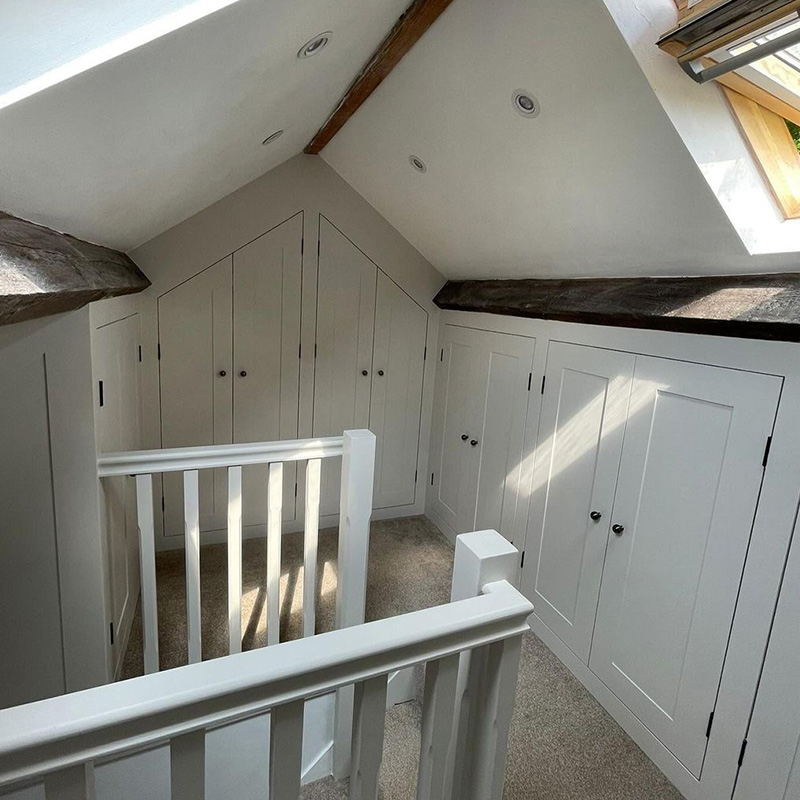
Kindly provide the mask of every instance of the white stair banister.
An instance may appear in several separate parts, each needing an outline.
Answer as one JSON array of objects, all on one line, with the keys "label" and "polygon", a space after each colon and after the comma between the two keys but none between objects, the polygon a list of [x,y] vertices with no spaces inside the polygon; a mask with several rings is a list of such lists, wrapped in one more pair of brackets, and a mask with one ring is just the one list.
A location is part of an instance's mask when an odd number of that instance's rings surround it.
[{"label": "white stair banister", "polygon": [[[370,523],[372,505],[376,438],[368,429],[344,432],[341,479],[339,536],[338,542],[336,624],[338,630],[362,623],[365,618],[365,612]],[[350,774],[352,731],[352,717],[354,705],[353,686],[346,686],[337,691],[334,743],[334,776],[343,778]]]},{"label": "white stair banister", "polygon": [[350,778],[350,800],[377,800],[378,792],[378,778],[383,752],[388,675],[383,675],[356,684],[354,694],[354,723],[352,753],[352,770]]},{"label": "white stair banister", "polygon": [[171,800],[205,800],[205,730],[198,730],[189,732],[172,738],[170,742],[170,770]]},{"label": "white stair banister", "polygon": [[230,466],[228,470],[228,526],[227,530],[228,592],[229,654],[241,653],[242,648],[241,617],[242,573],[242,466]]},{"label": "white stair banister", "polygon": [[187,470],[184,474],[185,559],[186,571],[187,636],[188,640],[188,663],[199,663],[202,659],[201,621],[200,564],[199,484],[199,474],[197,470]]},{"label": "white stair banister", "polygon": [[283,479],[283,463],[269,463],[267,515],[267,573],[266,578],[267,600],[267,645],[278,644],[280,637],[280,591]]},{"label": "white stair banister", "polygon": [[303,592],[303,636],[311,636],[315,635],[316,617],[316,581],[318,546],[320,491],[321,479],[321,459],[312,459],[307,462],[305,490],[304,553]]},{"label": "white stair banister", "polygon": [[304,700],[300,699],[273,708],[270,714],[270,729],[269,800],[297,800],[301,785]]},{"label": "white stair banister", "polygon": [[144,669],[146,674],[158,672],[159,668],[157,595],[156,586],[155,557],[155,544],[152,474],[138,474],[136,478],[137,512],[139,539],[142,603],[143,649]]},{"label": "white stair banister", "polygon": [[88,774],[90,767],[82,764],[48,774],[44,781],[44,792],[45,800],[86,800],[89,795],[88,786]]}]

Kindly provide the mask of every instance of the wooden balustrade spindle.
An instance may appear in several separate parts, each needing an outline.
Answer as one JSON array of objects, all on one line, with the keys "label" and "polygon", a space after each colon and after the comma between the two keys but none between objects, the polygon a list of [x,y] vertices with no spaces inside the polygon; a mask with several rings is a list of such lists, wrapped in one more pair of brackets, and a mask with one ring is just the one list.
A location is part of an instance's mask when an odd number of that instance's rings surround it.
[{"label": "wooden balustrade spindle", "polygon": [[228,526],[227,530],[228,562],[228,604],[229,654],[241,653],[242,648],[241,617],[242,573],[242,466],[233,466],[228,468]]},{"label": "wooden balustrade spindle", "polygon": [[202,659],[201,626],[200,548],[199,503],[199,474],[197,470],[186,470],[184,474],[184,503],[186,584],[188,663],[199,663]]},{"label": "wooden balustrade spindle", "polygon": [[283,462],[269,463],[268,490],[267,548],[267,645],[279,644],[280,634],[280,583],[281,561],[282,508],[283,498]]},{"label": "wooden balustrade spindle", "polygon": [[170,740],[170,764],[171,800],[205,800],[205,730],[199,730],[176,736]]},{"label": "wooden balustrade spindle", "polygon": [[302,767],[302,751],[304,708],[305,704],[303,699],[272,708],[270,714],[269,796],[269,800],[297,800],[300,791]]},{"label": "wooden balustrade spindle", "polygon": [[140,567],[141,581],[144,668],[147,675],[159,671],[157,598],[155,560],[155,546],[152,474],[136,475],[137,513],[137,522],[139,534]]},{"label": "wooden balustrade spindle", "polygon": [[321,459],[312,459],[307,462],[306,475],[304,542],[303,603],[303,636],[313,636],[315,631],[316,576],[317,568],[321,466]]},{"label": "wooden balustrade spindle", "polygon": [[383,752],[388,675],[382,675],[359,683],[355,686],[352,752],[349,800],[377,800],[379,774]]}]

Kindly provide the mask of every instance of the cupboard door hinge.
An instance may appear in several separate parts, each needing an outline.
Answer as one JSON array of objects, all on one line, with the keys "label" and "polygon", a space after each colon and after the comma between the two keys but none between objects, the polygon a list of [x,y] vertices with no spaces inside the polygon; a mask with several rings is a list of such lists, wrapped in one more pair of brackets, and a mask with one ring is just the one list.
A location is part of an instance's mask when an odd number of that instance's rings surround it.
[{"label": "cupboard door hinge", "polygon": [[427,359],[427,346],[424,347],[423,360],[425,360]]},{"label": "cupboard door hinge", "polygon": [[113,621],[111,622],[110,623],[110,645],[113,646],[114,644],[114,625]]},{"label": "cupboard door hinge", "polygon": [[138,360],[140,364],[142,361],[142,346],[140,345],[138,345]]},{"label": "cupboard door hinge", "polygon": [[443,347],[440,352],[440,362],[443,361]]},{"label": "cupboard door hinge", "polygon": [[543,396],[545,392],[546,376],[547,375],[543,375],[542,379],[541,388],[541,393]]},{"label": "cupboard door hinge", "polygon": [[166,512],[165,511],[165,500],[163,496],[162,495],[161,501],[161,505],[162,513]]},{"label": "cupboard door hinge", "polygon": [[529,373],[529,376],[527,389],[530,393],[531,388],[532,378],[532,373]]},{"label": "cupboard door hinge", "polygon": [[157,357],[160,362],[161,359],[161,348],[160,341],[157,346]]},{"label": "cupboard door hinge", "polygon": [[294,495],[296,499],[298,495],[298,484],[299,483],[295,482],[294,489]]},{"label": "cupboard door hinge", "polygon": [[709,716],[707,726],[706,734],[706,738],[710,738],[710,734],[712,729],[714,718],[714,711],[712,711]]},{"label": "cupboard door hinge", "polygon": [[314,358],[316,361],[317,355],[317,346],[315,342],[314,349]]},{"label": "cupboard door hinge", "polygon": [[302,357],[302,345],[299,345],[298,348],[298,359],[301,359]]},{"label": "cupboard door hinge", "polygon": [[524,567],[525,555],[525,551],[522,551],[521,556],[520,567],[521,571]]},{"label": "cupboard door hinge", "polygon": [[771,448],[772,438],[771,434],[767,439],[767,440],[763,457],[762,462],[762,467],[766,469]]},{"label": "cupboard door hinge", "polygon": [[414,480],[415,484],[417,483],[418,479],[418,470],[415,470],[415,478]]},{"label": "cupboard door hinge", "polygon": [[433,486],[434,484],[434,474],[432,471],[431,476],[431,480],[430,485]]},{"label": "cupboard door hinge", "polygon": [[99,380],[98,383],[99,407],[104,407],[104,384],[103,380]]},{"label": "cupboard door hinge", "polygon": [[739,768],[742,766],[748,742],[747,739],[744,739],[741,748],[737,764]]},{"label": "cupboard door hinge", "polygon": [[304,237],[302,237],[301,240],[301,257],[303,256],[304,252]]}]

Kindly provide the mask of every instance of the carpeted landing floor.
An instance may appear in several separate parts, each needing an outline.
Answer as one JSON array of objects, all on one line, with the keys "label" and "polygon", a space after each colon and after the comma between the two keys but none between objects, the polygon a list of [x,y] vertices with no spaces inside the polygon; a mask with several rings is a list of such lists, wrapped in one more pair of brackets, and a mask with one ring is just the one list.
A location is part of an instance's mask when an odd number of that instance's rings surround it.
[{"label": "carpeted landing floor", "polygon": [[[504,800],[680,800],[681,796],[624,732],[534,634],[524,636],[520,675],[508,754]],[[372,523],[366,618],[371,621],[449,601],[453,551],[448,541],[423,517]],[[379,797],[383,800],[415,800],[421,707],[414,701],[396,706],[388,712]],[[157,561],[160,661],[162,670],[186,663],[185,575],[183,550],[158,554]],[[201,548],[202,635],[204,660],[227,654],[226,545],[211,545]],[[265,586],[266,554],[264,539],[244,541],[242,630],[245,650],[264,645],[266,632]],[[282,543],[281,641],[299,637],[302,623],[302,534],[287,534]],[[335,596],[337,530],[320,531],[317,585],[317,632],[332,628]],[[138,608],[122,670],[122,679],[142,675],[141,614]],[[347,800],[347,785],[327,778],[303,788],[302,800]]]}]

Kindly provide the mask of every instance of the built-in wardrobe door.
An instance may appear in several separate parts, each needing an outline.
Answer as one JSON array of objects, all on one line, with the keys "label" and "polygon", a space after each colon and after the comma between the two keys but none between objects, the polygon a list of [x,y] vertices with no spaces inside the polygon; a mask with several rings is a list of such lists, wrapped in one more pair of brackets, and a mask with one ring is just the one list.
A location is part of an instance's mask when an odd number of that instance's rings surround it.
[{"label": "built-in wardrobe door", "polygon": [[733,800],[752,800],[757,797],[772,800],[797,800],[800,796],[800,692],[797,687],[800,674],[800,526],[797,525],[784,578],[752,718],[747,735],[747,747]]},{"label": "built-in wardrobe door", "polygon": [[631,354],[551,341],[549,348],[532,487],[532,498],[527,548],[533,564],[527,571],[524,589],[535,605],[536,613],[584,662],[588,662],[629,401],[635,357]]},{"label": "built-in wardrobe door", "polygon": [[713,710],[762,478],[764,448],[772,429],[781,383],[775,377],[663,359],[637,358],[590,661],[590,668],[695,776],[699,776],[706,748],[708,718]]},{"label": "built-in wardrobe door", "polygon": [[[139,314],[133,315],[103,326],[94,332],[92,339],[93,372],[97,383],[96,410],[97,446],[99,452],[117,452],[141,449],[140,431]],[[139,564],[135,485],[133,478],[123,476],[102,479],[101,488],[104,500],[111,619],[112,629],[111,644],[114,672],[119,669],[139,593]]]},{"label": "built-in wardrobe door", "polygon": [[[233,254],[233,329],[234,333],[233,384],[233,442],[238,443],[295,439],[298,435],[299,358],[302,266],[302,214],[298,214]],[[244,526],[266,526],[266,509],[267,467],[255,465],[243,469],[242,506]],[[283,520],[294,520],[296,508],[295,485],[296,466],[288,463],[284,468]]]},{"label": "built-in wardrobe door", "polygon": [[415,497],[417,463],[427,321],[427,313],[389,278],[379,270],[378,277],[369,428],[376,436],[376,470],[373,507],[380,508],[413,504]]},{"label": "built-in wardrobe door", "polygon": [[[377,266],[324,217],[320,217],[313,436],[341,436],[344,430],[369,428],[373,338],[377,273]],[[336,514],[339,508],[340,460],[334,459],[322,466],[320,514]]]},{"label": "built-in wardrobe door", "polygon": [[459,532],[489,529],[497,530],[510,541],[513,537],[515,516],[520,487],[519,480],[524,454],[525,425],[535,341],[530,338],[506,334],[482,332],[475,396],[476,405],[474,421],[470,421],[468,447],[463,450],[467,463],[465,472],[466,498]]},{"label": "built-in wardrobe door", "polygon": [[[230,444],[232,440],[232,257],[227,257],[161,296],[158,301],[159,327],[162,448],[211,444]],[[227,478],[225,469],[200,471],[200,522],[203,530],[225,528],[227,513]],[[166,473],[163,478],[165,535],[180,535],[184,534],[183,489],[181,473]]]},{"label": "built-in wardrobe door", "polygon": [[432,509],[442,521],[455,532],[459,532],[467,517],[466,506],[473,506],[466,494],[465,469],[467,452],[470,447],[469,428],[476,429],[476,399],[481,361],[480,355],[481,331],[450,325],[444,325],[436,377],[431,448],[431,497],[429,502]]}]

